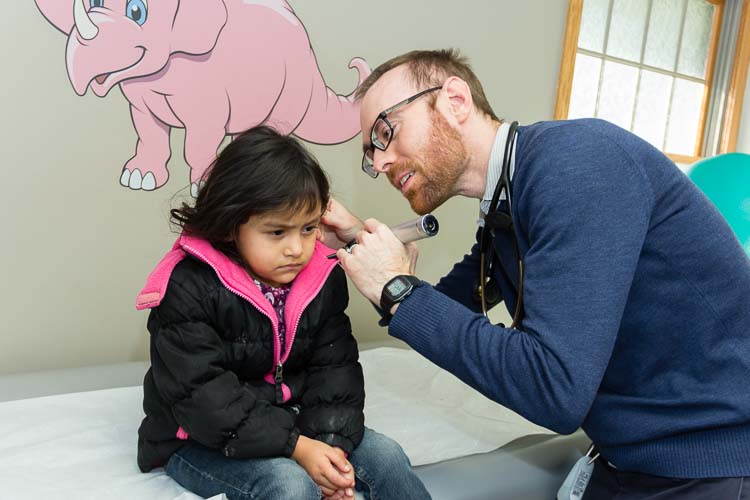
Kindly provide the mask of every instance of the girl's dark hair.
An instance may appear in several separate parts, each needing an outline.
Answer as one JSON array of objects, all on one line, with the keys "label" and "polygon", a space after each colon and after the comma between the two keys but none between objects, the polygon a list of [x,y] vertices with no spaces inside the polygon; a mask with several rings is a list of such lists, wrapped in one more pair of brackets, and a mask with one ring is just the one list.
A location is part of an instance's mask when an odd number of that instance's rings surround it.
[{"label": "girl's dark hair", "polygon": [[205,174],[205,181],[193,206],[183,202],[182,207],[170,210],[172,222],[183,229],[186,234],[206,239],[217,248],[234,258],[238,257],[234,242],[239,226],[245,223],[250,217],[275,211],[309,211],[320,207],[322,211],[327,205],[329,198],[329,183],[326,175],[312,154],[294,137],[281,135],[269,126],[261,125],[250,129],[237,136],[220,153]]}]

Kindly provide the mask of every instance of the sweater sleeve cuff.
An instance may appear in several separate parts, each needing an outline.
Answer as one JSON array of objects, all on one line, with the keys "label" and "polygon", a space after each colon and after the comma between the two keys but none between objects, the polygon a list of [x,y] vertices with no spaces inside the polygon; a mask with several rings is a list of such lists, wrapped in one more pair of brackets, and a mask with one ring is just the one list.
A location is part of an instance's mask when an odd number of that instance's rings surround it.
[{"label": "sweater sleeve cuff", "polygon": [[[392,336],[404,341],[415,350],[425,355],[437,349],[439,351],[440,342],[434,332],[439,331],[444,317],[458,317],[462,315],[452,316],[450,310],[457,307],[466,310],[463,306],[434,289],[431,285],[424,282],[423,286],[418,287],[405,299],[401,302],[390,322],[388,333]],[[439,352],[434,353],[439,356]]]}]

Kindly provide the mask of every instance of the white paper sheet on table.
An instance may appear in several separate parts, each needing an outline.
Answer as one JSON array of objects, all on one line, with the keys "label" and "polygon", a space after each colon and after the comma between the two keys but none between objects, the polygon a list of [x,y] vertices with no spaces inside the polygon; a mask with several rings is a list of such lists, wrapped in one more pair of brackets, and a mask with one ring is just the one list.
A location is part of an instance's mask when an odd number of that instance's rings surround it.
[{"label": "white paper sheet on table", "polygon": [[198,496],[188,493],[165,474],[141,474],[136,465],[137,428],[142,418],[142,387],[130,387],[69,394],[0,403],[0,499],[69,499],[73,500],[114,499],[164,499],[199,500]]},{"label": "white paper sheet on table", "polygon": [[412,462],[416,466],[494,450],[521,436],[542,433],[553,433],[524,419],[520,416],[490,400],[468,386],[451,374],[433,364],[413,351],[394,348],[379,348],[372,351],[364,351],[360,359],[365,375],[366,398],[365,423],[368,427],[388,435],[400,443]]},{"label": "white paper sheet on table", "polygon": [[[197,496],[187,492],[160,470],[147,474],[140,473],[136,464],[137,429],[143,416],[141,386],[67,394],[0,403],[0,500],[49,499],[81,500],[154,499],[198,500]],[[361,352],[361,357],[366,383],[366,425],[397,440],[415,465],[430,463],[495,449],[520,436],[548,431],[532,424],[467,387],[453,376],[431,364],[413,351],[390,348],[381,348]]]}]

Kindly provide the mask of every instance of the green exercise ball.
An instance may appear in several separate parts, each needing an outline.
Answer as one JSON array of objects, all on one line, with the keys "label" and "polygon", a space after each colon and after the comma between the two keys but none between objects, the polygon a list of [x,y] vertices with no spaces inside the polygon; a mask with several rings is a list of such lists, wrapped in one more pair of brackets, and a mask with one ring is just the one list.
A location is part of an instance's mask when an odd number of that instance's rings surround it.
[{"label": "green exercise ball", "polygon": [[734,231],[746,252],[750,257],[750,155],[741,153],[728,153],[698,161],[687,174],[715,205]]}]

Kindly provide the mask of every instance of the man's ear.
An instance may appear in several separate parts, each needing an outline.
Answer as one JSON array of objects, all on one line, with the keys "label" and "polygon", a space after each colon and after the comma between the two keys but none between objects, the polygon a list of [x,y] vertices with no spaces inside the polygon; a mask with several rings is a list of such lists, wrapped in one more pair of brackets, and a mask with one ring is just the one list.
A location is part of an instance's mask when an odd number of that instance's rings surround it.
[{"label": "man's ear", "polygon": [[468,84],[462,79],[456,76],[451,76],[445,81],[444,86],[448,101],[448,113],[452,116],[460,123],[464,122],[470,115],[474,106],[471,91]]}]

